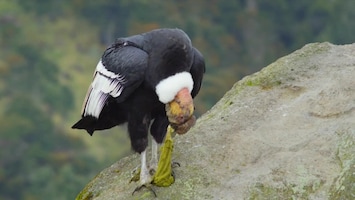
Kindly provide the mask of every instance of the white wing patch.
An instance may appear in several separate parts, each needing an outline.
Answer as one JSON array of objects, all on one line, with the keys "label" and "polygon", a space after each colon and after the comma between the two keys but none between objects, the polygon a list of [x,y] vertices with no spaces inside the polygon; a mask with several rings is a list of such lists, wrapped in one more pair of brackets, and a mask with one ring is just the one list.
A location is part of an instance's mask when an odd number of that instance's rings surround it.
[{"label": "white wing patch", "polygon": [[93,81],[90,86],[85,99],[82,112],[84,116],[92,116],[98,118],[109,96],[116,97],[120,96],[124,88],[123,85],[126,82],[123,76],[119,74],[116,74],[107,70],[103,65],[101,59],[96,68],[94,76]]}]

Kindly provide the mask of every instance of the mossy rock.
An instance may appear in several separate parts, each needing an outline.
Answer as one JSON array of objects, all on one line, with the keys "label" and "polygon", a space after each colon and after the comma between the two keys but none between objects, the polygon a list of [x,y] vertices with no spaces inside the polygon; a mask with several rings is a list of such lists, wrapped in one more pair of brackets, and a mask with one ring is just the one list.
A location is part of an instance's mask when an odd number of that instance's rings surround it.
[{"label": "mossy rock", "polygon": [[197,120],[196,124],[187,134],[174,137],[173,161],[180,162],[181,167],[175,168],[175,181],[170,187],[154,187],[157,198],[150,192],[144,190],[131,195],[137,184],[128,182],[132,177],[131,171],[139,165],[139,155],[135,154],[120,160],[104,170],[89,183],[78,196],[77,200],[84,199],[106,200],[117,199],[263,199],[353,199],[355,192],[355,144],[355,86],[355,44],[347,45],[335,45],[328,43],[309,44],[287,56],[283,57],[256,73],[246,77],[236,83],[213,108]]}]

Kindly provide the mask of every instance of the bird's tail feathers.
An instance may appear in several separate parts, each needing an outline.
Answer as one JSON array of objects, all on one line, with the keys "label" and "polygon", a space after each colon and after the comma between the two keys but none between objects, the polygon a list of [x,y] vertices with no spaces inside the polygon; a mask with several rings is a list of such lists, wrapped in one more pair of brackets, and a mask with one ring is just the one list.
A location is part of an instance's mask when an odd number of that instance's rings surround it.
[{"label": "bird's tail feathers", "polygon": [[92,136],[95,130],[95,125],[97,121],[98,120],[94,117],[90,116],[86,116],[81,119],[71,127],[74,129],[84,129]]}]

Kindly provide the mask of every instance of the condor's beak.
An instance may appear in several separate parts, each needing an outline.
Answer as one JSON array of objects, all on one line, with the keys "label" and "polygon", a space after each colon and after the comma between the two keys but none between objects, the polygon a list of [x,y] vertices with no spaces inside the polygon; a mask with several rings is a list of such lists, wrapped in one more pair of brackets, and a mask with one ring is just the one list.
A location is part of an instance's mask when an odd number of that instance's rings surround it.
[{"label": "condor's beak", "polygon": [[170,123],[177,133],[182,134],[186,133],[195,123],[196,119],[193,115],[194,110],[194,106],[192,97],[188,89],[186,88],[182,88],[184,89],[180,90],[172,101],[166,104],[166,112],[168,119]]}]

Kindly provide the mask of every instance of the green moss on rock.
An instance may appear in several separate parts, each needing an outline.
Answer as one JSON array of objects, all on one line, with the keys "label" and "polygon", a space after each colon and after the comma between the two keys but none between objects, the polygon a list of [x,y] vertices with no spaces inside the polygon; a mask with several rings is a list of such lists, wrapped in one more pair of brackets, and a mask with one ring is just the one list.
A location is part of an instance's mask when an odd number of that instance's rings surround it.
[{"label": "green moss on rock", "polygon": [[92,192],[88,191],[88,187],[85,187],[77,196],[75,199],[76,200],[89,200],[93,199],[94,196]]},{"label": "green moss on rock", "polygon": [[249,194],[249,200],[263,200],[263,199],[267,200],[276,199],[274,200],[283,199],[309,199],[310,196],[318,191],[318,189],[322,187],[324,185],[324,181],[319,181],[317,182],[312,182],[308,184],[304,185],[300,184],[296,185],[297,184],[284,184],[280,186],[274,186],[266,185],[262,183],[257,183],[254,187]]},{"label": "green moss on rock", "polygon": [[336,178],[330,190],[330,199],[355,199],[355,156],[354,158],[355,152],[355,134],[354,130],[350,131],[351,130],[346,130],[338,132],[340,139],[338,146],[337,156],[339,160],[341,168],[341,172],[338,178]]}]

